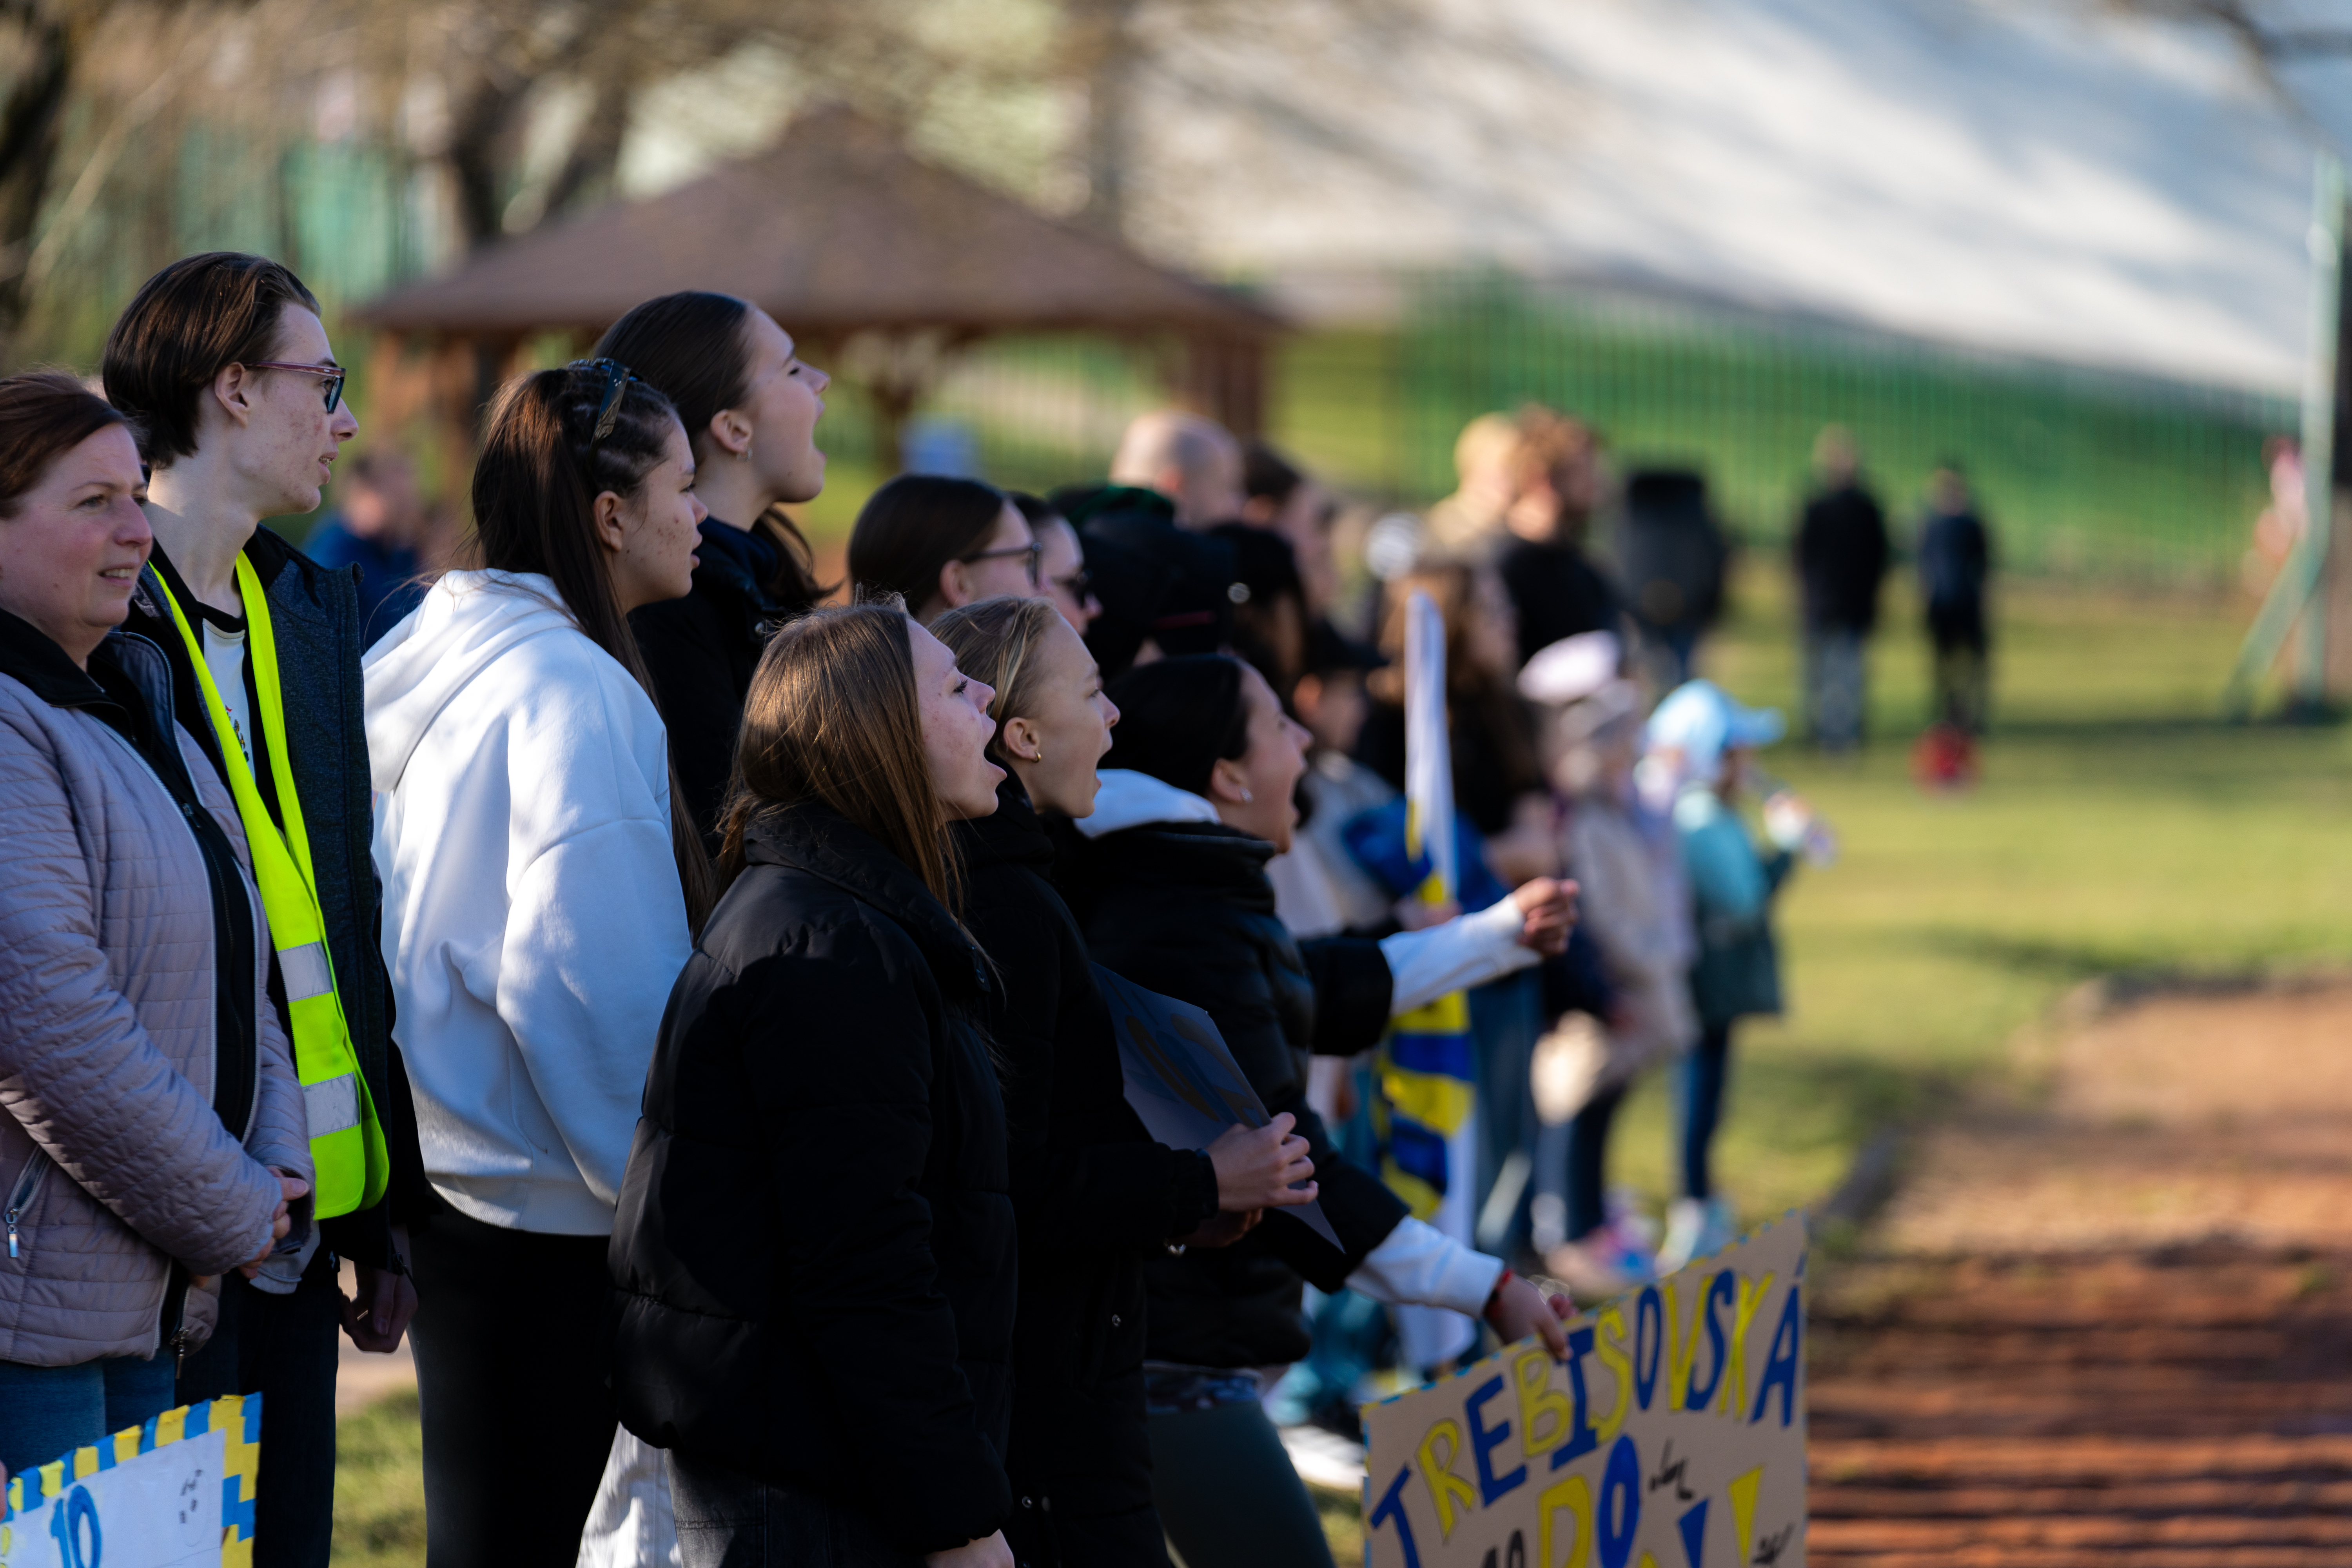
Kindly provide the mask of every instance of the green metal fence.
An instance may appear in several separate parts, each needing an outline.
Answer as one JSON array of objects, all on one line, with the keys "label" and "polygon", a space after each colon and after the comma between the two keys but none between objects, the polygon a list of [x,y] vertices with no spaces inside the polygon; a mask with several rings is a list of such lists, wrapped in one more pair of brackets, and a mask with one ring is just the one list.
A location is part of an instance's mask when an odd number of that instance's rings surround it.
[{"label": "green metal fence", "polygon": [[[1769,547],[1784,540],[1805,489],[1811,441],[1825,423],[1844,423],[1857,433],[1873,480],[1906,537],[1933,467],[1948,458],[1964,466],[1996,531],[2005,567],[2035,574],[2187,585],[2231,579],[2268,493],[2261,450],[2266,436],[2294,429],[2296,411],[2284,397],[2001,358],[1818,322],[1780,321],[1690,305],[1539,290],[1505,279],[1469,276],[1422,279],[1398,328],[1299,333],[1276,355],[1270,436],[1311,466],[1373,504],[1423,505],[1453,488],[1453,442],[1469,418],[1535,400],[1587,417],[1604,433],[1619,468],[1676,463],[1703,470],[1724,521],[1749,544]],[[970,425],[985,474],[1034,488],[1102,472],[1126,418],[1156,400],[1147,353],[1095,340],[1044,337],[987,344],[960,361],[930,408]],[[866,449],[854,390],[827,416],[828,439],[849,457]]]},{"label": "green metal fence", "polygon": [[1803,493],[1812,437],[1830,421],[1852,426],[1890,510],[1907,523],[1933,467],[1948,458],[1963,464],[1998,534],[2004,563],[2022,571],[2175,582],[2220,579],[2232,573],[2268,491],[2261,454],[2265,436],[2294,428],[2294,408],[2284,398],[1987,356],[1814,322],[1790,322],[1671,304],[1538,292],[1506,279],[1432,279],[1420,289],[1398,347],[1400,491],[1423,496],[1451,486],[1451,444],[1469,416],[1534,399],[1589,417],[1602,430],[1622,466],[1683,462],[1705,471],[1720,511],[1739,534],[1760,544],[1784,539]]}]

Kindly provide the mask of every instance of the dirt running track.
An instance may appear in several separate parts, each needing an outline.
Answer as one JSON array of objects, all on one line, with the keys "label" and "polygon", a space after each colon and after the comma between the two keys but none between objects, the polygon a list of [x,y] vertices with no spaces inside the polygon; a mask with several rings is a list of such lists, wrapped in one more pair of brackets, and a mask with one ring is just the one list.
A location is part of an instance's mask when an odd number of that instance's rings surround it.
[{"label": "dirt running track", "polygon": [[2088,1023],[2042,1047],[2036,1106],[1989,1105],[1963,1113],[1926,1141],[1861,1258],[1831,1267],[1813,1313],[1811,1563],[1828,1568],[1979,1564],[1990,1568],[2288,1568],[2352,1563],[2352,989],[2150,1001]]}]

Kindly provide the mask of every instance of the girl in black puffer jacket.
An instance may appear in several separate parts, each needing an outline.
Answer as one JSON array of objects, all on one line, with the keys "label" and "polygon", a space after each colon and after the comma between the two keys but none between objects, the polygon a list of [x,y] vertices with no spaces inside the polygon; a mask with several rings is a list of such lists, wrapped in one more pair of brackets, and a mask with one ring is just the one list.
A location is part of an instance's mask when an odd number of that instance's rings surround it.
[{"label": "girl in black puffer jacket", "polygon": [[932,627],[965,668],[997,688],[992,757],[1010,771],[996,814],[956,825],[967,880],[966,921],[997,963],[1006,1005],[996,1042],[1012,1137],[1012,1188],[1021,1237],[1013,1438],[1007,1463],[1017,1500],[1006,1534],[1023,1568],[1167,1568],[1162,1530],[1153,1505],[1144,1396],[1144,1257],[1171,1241],[1213,1247],[1239,1237],[1252,1209],[1302,1202],[1314,1192],[1305,1144],[1286,1115],[1262,1130],[1230,1129],[1206,1153],[1152,1142],[1124,1100],[1117,1041],[1076,921],[1049,877],[1055,851],[1038,814],[1083,817],[1094,809],[1097,763],[1118,719],[1087,647],[1045,599],[995,598],[947,613]]},{"label": "girl in black puffer jacket", "polygon": [[748,700],[721,866],[734,879],[671,994],[611,1244],[616,1298],[612,1376],[623,1423],[667,1456],[681,1549],[688,1568],[860,1565],[1012,1568],[1001,1531],[1013,1505],[1002,1462],[1010,1417],[1014,1241],[1003,1113],[984,1031],[998,1003],[988,960],[953,914],[948,821],[992,812],[1002,772],[985,760],[992,689],[960,674],[950,652],[894,605],[812,614],[778,633],[762,659]]},{"label": "girl in black puffer jacket", "polygon": [[1307,738],[1254,668],[1213,654],[1163,660],[1131,670],[1109,689],[1124,714],[1095,815],[1078,823],[1066,878],[1096,961],[1138,984],[1207,1011],[1268,1110],[1291,1114],[1309,1142],[1324,1212],[1344,1247],[1336,1250],[1301,1224],[1273,1216],[1229,1250],[1159,1256],[1145,1266],[1150,1304],[1146,1366],[1155,1502],[1184,1559],[1230,1568],[1308,1568],[1330,1562],[1315,1510],[1258,1403],[1255,1369],[1294,1361],[1308,1349],[1298,1282],[1485,1315],[1507,1342],[1538,1331],[1559,1352],[1566,1343],[1552,1304],[1503,1267],[1414,1219],[1376,1177],[1341,1159],[1304,1096],[1307,1054],[1351,1055],[1376,1043],[1391,1016],[1527,964],[1566,943],[1570,915],[1563,888],[1538,880],[1486,911],[1377,942],[1340,938],[1301,948],[1277,917],[1265,864],[1289,845]]}]

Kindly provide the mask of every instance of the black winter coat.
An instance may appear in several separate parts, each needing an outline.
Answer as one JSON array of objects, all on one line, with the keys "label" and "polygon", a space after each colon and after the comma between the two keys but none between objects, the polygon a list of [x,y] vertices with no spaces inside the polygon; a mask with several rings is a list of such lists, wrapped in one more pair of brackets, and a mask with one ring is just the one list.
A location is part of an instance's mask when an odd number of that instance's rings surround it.
[{"label": "black winter coat", "polygon": [[1522,665],[1543,648],[1563,638],[1597,630],[1619,631],[1621,614],[1615,591],[1578,543],[1514,540],[1501,552],[1496,568],[1517,610],[1519,653]]},{"label": "black winter coat", "polygon": [[1129,1514],[1152,1507],[1142,1375],[1145,1343],[1144,1256],[1210,1218],[1218,1207],[1214,1171],[1205,1153],[1152,1142],[1126,1100],[1117,1044],[1075,919],[1049,879],[1055,849],[1017,779],[1006,779],[995,815],[957,825],[966,873],[966,923],[997,963],[1005,1003],[996,1043],[1011,1135],[1012,1189],[1020,1232],[1020,1296],[1014,1342],[1015,1398],[1009,1468],[1025,1525],[1035,1512],[1076,1521]]},{"label": "black winter coat", "polygon": [[1010,1419],[1015,1245],[1003,1110],[982,1026],[995,998],[987,957],[903,863],[828,806],[804,804],[770,813],[747,836],[748,866],[715,910],[668,1002],[616,1217],[610,1258],[615,1287],[610,1372],[622,1422],[647,1442],[851,1503],[910,1552],[941,1551],[999,1530],[1012,1508],[1003,1464]]},{"label": "black winter coat", "polygon": [[1147,1352],[1153,1362],[1229,1369],[1286,1363],[1307,1354],[1309,1332],[1299,1309],[1299,1277],[1334,1291],[1408,1212],[1375,1176],[1345,1162],[1305,1098],[1307,1054],[1352,1055],[1378,1042],[1387,1026],[1393,981],[1375,942],[1339,937],[1301,946],[1277,917],[1265,868],[1273,846],[1216,823],[1158,823],[1115,832],[1068,849],[1085,889],[1082,925],[1094,959],[1138,984],[1206,1010],[1270,1113],[1291,1112],[1309,1142],[1324,1213],[1348,1249],[1342,1255],[1297,1220],[1273,1214],[1236,1247],[1153,1257],[1145,1265],[1150,1299]]},{"label": "black winter coat", "polygon": [[667,733],[673,764],[690,816],[715,855],[717,818],[723,805],[748,689],[772,625],[809,607],[772,597],[765,587],[782,563],[779,545],[765,534],[747,531],[715,519],[702,522],[692,591],[683,598],[642,606],[628,616]]},{"label": "black winter coat", "polygon": [[1883,510],[1870,492],[1855,484],[1816,495],[1806,504],[1792,546],[1801,593],[1803,616],[1808,626],[1848,630],[1866,636],[1874,629],[1878,615],[1881,584],[1889,564],[1890,548]]}]

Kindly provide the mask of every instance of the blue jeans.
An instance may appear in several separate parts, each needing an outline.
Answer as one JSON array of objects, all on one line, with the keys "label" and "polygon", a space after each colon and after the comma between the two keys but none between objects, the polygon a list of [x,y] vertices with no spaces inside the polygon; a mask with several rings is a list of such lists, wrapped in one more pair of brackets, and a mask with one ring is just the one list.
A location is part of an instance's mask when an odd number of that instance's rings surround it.
[{"label": "blue jeans", "polygon": [[1867,704],[1864,637],[1855,629],[1846,626],[1818,626],[1808,628],[1803,641],[1807,709],[1812,740],[1825,751],[1851,751],[1863,741]]},{"label": "blue jeans", "polygon": [[0,1362],[0,1463],[12,1476],[58,1459],[113,1432],[138,1426],[173,1406],[174,1357],[161,1350],[152,1360],[119,1356],[56,1368]]},{"label": "blue jeans", "polygon": [[1711,1149],[1721,1117],[1722,1100],[1727,1080],[1731,1026],[1727,1023],[1708,1026],[1683,1065],[1683,1131],[1681,1161],[1684,1194],[1702,1201],[1713,1195]]}]

